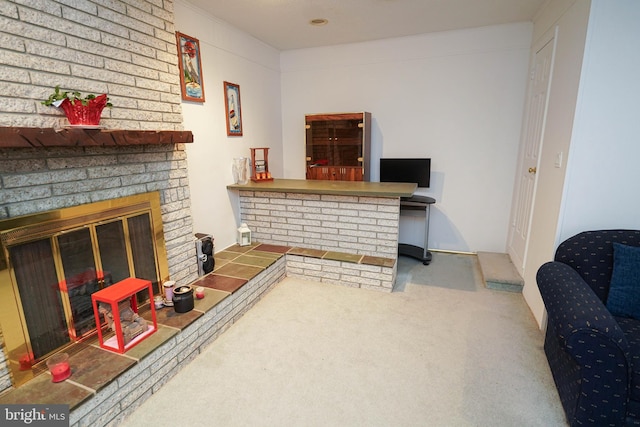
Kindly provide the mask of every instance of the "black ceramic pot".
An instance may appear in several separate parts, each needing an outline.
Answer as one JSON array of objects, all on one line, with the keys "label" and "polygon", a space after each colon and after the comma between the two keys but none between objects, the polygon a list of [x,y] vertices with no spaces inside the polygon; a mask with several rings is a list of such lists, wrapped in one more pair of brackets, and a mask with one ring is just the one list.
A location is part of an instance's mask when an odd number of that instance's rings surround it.
[{"label": "black ceramic pot", "polygon": [[194,305],[193,288],[190,286],[179,286],[173,290],[173,305],[175,312],[180,313],[184,313],[189,311],[193,309]]}]

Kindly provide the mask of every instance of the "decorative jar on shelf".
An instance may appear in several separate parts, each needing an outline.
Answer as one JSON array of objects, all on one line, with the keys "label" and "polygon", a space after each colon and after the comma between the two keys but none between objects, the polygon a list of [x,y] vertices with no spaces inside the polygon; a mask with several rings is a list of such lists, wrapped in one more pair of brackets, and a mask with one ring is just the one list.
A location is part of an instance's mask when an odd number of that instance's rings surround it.
[{"label": "decorative jar on shelf", "polygon": [[47,359],[46,364],[52,376],[52,382],[60,382],[70,377],[71,371],[69,361],[69,354],[62,352],[64,353],[58,353],[52,356]]},{"label": "decorative jar on shelf", "polygon": [[234,183],[243,185],[247,184],[249,179],[248,175],[249,171],[249,159],[244,157],[234,158],[233,163],[232,171],[233,169]]},{"label": "decorative jar on shelf", "polygon": [[86,105],[79,100],[71,101],[67,98],[62,101],[59,107],[63,110],[68,120],[71,125],[76,125],[99,126],[100,121],[103,110],[107,104],[107,94],[103,94],[88,100]]},{"label": "decorative jar on shelf", "polygon": [[97,95],[89,94],[82,98],[81,92],[62,92],[59,86],[56,86],[54,92],[50,94],[48,98],[42,102],[43,105],[56,107],[62,109],[71,126],[87,126],[96,127],[99,125],[102,113],[104,108],[112,106],[106,94]]}]

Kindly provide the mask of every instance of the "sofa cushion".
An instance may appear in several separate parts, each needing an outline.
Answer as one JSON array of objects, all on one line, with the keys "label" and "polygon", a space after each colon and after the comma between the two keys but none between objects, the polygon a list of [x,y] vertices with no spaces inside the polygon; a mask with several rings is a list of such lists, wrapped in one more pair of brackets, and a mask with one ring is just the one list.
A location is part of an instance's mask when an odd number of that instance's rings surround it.
[{"label": "sofa cushion", "polygon": [[628,317],[640,319],[640,247],[629,246],[614,242],[613,244],[614,252],[613,269],[610,287],[606,305],[608,310],[615,316]]},{"label": "sofa cushion", "polygon": [[640,402],[640,320],[629,318],[619,317],[615,318],[623,332],[629,344],[629,357],[631,365],[630,383],[630,399],[633,401]]}]

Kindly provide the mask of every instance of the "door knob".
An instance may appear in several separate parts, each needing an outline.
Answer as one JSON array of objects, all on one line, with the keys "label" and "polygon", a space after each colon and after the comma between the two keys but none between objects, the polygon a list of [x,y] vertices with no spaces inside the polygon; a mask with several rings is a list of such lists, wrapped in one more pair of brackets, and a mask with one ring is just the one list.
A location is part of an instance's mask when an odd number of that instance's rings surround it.
[{"label": "door knob", "polygon": [[537,172],[537,168],[535,167],[530,167],[528,170],[529,173],[535,174]]}]

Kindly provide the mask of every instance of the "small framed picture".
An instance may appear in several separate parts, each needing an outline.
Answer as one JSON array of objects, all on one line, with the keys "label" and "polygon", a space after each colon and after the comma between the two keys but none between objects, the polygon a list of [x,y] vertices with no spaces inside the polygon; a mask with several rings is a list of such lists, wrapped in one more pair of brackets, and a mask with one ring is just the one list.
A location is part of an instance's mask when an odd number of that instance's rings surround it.
[{"label": "small framed picture", "polygon": [[205,98],[200,51],[199,40],[176,31],[177,46],[179,58],[179,66],[181,90],[183,100],[198,102],[204,102]]},{"label": "small framed picture", "polygon": [[239,85],[224,81],[224,88],[227,133],[228,136],[243,136],[242,125],[240,95],[240,89]]}]

